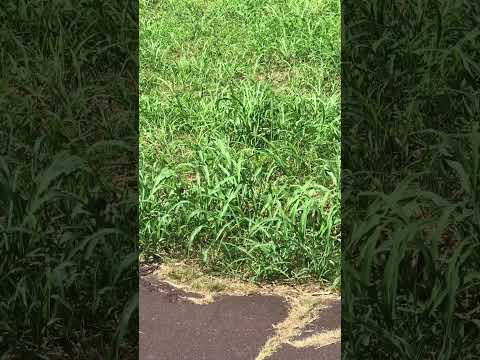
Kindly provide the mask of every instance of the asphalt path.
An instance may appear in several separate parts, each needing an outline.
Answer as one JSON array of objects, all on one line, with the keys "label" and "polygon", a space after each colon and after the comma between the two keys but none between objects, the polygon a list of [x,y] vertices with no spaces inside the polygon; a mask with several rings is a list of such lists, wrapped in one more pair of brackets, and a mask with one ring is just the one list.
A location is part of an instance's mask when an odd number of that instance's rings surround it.
[{"label": "asphalt path", "polygon": [[[199,305],[191,300],[201,298],[199,294],[185,292],[167,283],[148,276],[142,276],[140,280],[140,322],[139,326],[140,360],[254,360],[266,342],[275,332],[274,324],[280,323],[288,316],[289,306],[284,298],[277,296],[254,295],[244,296],[217,296],[214,302]],[[269,359],[274,360],[340,360],[340,343],[334,343],[320,348],[310,347],[295,347],[284,343]],[[340,327],[340,302],[330,304],[321,312],[319,318],[305,327],[297,340],[306,339],[310,336]]]}]

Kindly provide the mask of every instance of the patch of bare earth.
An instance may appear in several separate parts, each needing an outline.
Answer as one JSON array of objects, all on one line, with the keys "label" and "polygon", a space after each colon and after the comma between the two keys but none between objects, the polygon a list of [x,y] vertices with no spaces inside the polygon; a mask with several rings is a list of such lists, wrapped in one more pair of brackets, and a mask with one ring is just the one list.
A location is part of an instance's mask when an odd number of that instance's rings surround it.
[{"label": "patch of bare earth", "polygon": [[265,81],[270,82],[275,90],[279,90],[286,89],[288,84],[291,80],[293,75],[291,70],[285,69],[277,69],[271,71],[267,73],[260,73],[256,74],[255,79],[258,81]]}]

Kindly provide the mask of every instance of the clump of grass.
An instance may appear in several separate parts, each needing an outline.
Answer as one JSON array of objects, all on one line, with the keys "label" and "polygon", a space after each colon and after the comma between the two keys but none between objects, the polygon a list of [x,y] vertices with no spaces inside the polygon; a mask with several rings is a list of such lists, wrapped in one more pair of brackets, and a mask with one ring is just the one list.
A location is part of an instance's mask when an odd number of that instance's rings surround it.
[{"label": "clump of grass", "polygon": [[140,101],[140,246],[144,254],[165,253],[171,256],[197,258],[209,269],[254,280],[288,279],[315,280],[331,284],[339,279],[340,257],[340,199],[339,195],[340,137],[339,59],[340,55],[340,11],[338,1],[273,1],[253,2],[244,0],[199,2],[182,0],[158,3],[141,0]]}]

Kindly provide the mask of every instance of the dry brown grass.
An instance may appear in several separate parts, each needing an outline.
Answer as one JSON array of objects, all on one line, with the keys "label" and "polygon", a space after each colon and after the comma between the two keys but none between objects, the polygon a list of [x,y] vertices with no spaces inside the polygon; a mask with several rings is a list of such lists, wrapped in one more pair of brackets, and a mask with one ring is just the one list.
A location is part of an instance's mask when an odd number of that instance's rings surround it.
[{"label": "dry brown grass", "polygon": [[276,330],[275,335],[268,340],[255,360],[265,360],[278,350],[281,346],[297,336],[300,335],[302,329],[309,323],[315,319],[316,311],[318,308],[322,306],[322,297],[314,296],[307,294],[305,294],[294,299],[290,299],[290,306],[291,306],[288,317],[281,323],[275,326]]},{"label": "dry brown grass", "polygon": [[307,338],[293,341],[289,341],[288,344],[298,348],[312,347],[319,348],[333,344],[341,341],[341,330],[339,327],[338,329],[326,331],[321,333],[315,334]]},{"label": "dry brown grass", "polygon": [[339,295],[332,290],[326,289],[316,284],[301,284],[303,285],[285,283],[273,284],[255,284],[235,278],[215,276],[204,273],[201,269],[195,262],[173,261],[166,260],[153,274],[158,279],[185,291],[197,293],[204,296],[209,296],[213,297],[221,295],[236,295],[243,296],[256,294],[263,295],[274,295],[284,297],[288,301],[293,300],[305,295],[327,299],[335,298]]}]

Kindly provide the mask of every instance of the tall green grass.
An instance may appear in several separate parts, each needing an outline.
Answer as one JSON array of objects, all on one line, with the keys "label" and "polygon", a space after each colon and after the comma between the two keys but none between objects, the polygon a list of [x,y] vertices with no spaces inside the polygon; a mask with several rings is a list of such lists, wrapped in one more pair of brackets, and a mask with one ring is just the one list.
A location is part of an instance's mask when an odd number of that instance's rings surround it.
[{"label": "tall green grass", "polygon": [[114,359],[137,353],[138,329],[135,308],[138,297],[137,211],[136,134],[135,117],[137,94],[132,82],[136,77],[135,35],[136,31],[135,8],[129,8],[117,3],[107,5],[85,1],[75,3],[44,1],[7,1],[1,5],[0,88],[0,266],[0,359]]},{"label": "tall green grass", "polygon": [[247,1],[142,1],[140,5],[140,243],[144,255],[160,254],[181,258],[194,258],[209,268],[225,274],[240,275],[255,280],[287,279],[316,280],[332,283],[339,280],[340,242],[340,110],[340,5],[338,1]]},{"label": "tall green grass", "polygon": [[478,234],[480,227],[479,207],[480,151],[478,84],[480,70],[473,60],[479,58],[477,19],[480,9],[477,3],[462,1],[390,2],[380,0],[368,2],[344,2],[342,118],[342,271],[342,357],[373,359],[477,359],[480,353],[480,279]]}]

